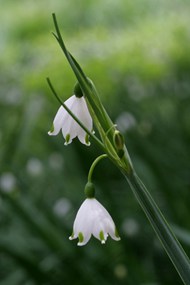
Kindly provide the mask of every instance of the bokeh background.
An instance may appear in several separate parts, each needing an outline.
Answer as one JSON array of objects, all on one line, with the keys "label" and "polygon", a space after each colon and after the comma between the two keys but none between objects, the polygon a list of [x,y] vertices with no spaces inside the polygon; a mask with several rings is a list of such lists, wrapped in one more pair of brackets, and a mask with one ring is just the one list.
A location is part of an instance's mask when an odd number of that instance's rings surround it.
[{"label": "bokeh background", "polygon": [[47,132],[51,126],[58,104],[48,88],[45,78],[50,77],[63,101],[71,96],[76,80],[55,39],[51,33],[54,29],[51,13],[56,13],[63,37],[69,49],[79,62],[88,76],[93,79],[109,114],[123,133],[136,170],[148,188],[170,223],[186,251],[190,255],[190,73],[190,0],[184,0],[82,0],[78,1],[44,0],[0,0],[0,194],[0,285],[66,284],[85,285],[107,284],[148,285],[171,285],[182,284],[126,182],[117,169],[107,161],[102,161],[96,169],[94,176],[97,192],[97,197],[113,216],[121,237],[120,243],[109,239],[104,247],[93,237],[85,247],[76,247],[76,241],[68,241],[76,212],[84,198],[83,190],[91,163],[101,152],[93,143],[90,147],[83,146],[76,140],[65,148],[62,136],[48,137]]}]

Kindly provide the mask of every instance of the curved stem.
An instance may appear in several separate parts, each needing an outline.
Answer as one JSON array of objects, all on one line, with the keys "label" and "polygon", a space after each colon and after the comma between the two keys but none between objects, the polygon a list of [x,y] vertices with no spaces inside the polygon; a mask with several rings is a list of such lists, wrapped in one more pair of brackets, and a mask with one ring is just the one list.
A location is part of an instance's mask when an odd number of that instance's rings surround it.
[{"label": "curved stem", "polygon": [[90,168],[88,175],[88,182],[91,182],[92,180],[92,176],[94,169],[99,162],[101,160],[108,157],[108,155],[107,154],[103,154],[101,155],[95,159]]}]

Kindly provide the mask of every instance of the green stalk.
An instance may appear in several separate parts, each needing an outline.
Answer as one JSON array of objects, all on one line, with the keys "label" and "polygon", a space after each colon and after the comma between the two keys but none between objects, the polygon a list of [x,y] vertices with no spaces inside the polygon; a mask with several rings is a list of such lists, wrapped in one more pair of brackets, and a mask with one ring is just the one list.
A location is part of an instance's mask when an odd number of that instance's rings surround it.
[{"label": "green stalk", "polygon": [[75,118],[70,110],[65,105],[60,99],[57,95],[48,77],[47,81],[53,93],[58,100],[67,111],[84,130],[99,144],[104,152],[107,152],[113,161],[117,158],[117,154],[114,150],[114,148],[112,145],[112,140],[114,133],[115,128],[113,123],[111,119],[108,115],[100,99],[97,91],[94,85],[87,77],[78,63],[75,59],[67,49],[64,43],[57,21],[55,14],[53,13],[52,15],[55,28],[57,35],[53,33],[70,65],[77,79],[80,86],[83,91],[88,107],[94,122],[102,140],[104,145],[91,133],[91,134],[82,126],[80,121],[75,117]]},{"label": "green stalk", "polygon": [[136,198],[147,217],[150,223],[158,237],[170,259],[172,262],[181,278],[186,285],[190,285],[190,261],[188,257],[170,227],[157,205],[148,191],[136,173],[132,172],[128,175],[124,174],[124,175],[128,182]]},{"label": "green stalk", "polygon": [[114,130],[112,122],[100,100],[95,87],[91,86],[86,76],[80,66],[73,57],[67,50],[62,39],[56,19],[55,14],[52,14],[57,35],[54,34],[62,49],[69,63],[75,74],[82,89],[86,96],[92,112],[92,116],[98,130],[102,139],[104,151],[105,151],[110,159],[120,170],[124,175],[128,182],[136,198],[147,217],[155,232],[162,244],[165,250],[175,267],[185,285],[190,285],[190,261],[164,217],[154,200],[148,191],[134,171],[132,165],[126,146],[123,147],[124,154],[121,159],[117,154],[117,150],[113,142]]},{"label": "green stalk", "polygon": [[103,154],[101,155],[95,159],[90,168],[88,175],[88,182],[92,182],[92,175],[96,166],[100,161],[101,160],[108,157],[108,155],[107,154]]},{"label": "green stalk", "polygon": [[60,46],[72,69],[87,100],[87,102],[90,108],[89,108],[95,118],[95,120],[100,122],[100,124],[97,123],[99,128],[99,132],[102,138],[102,131],[107,132],[113,124],[113,123],[104,108],[98,95],[98,93],[94,85],[86,76],[77,61],[67,49],[65,45],[62,37],[59,28],[55,14],[53,13],[52,15],[55,28],[57,35],[54,32],[53,34]]}]

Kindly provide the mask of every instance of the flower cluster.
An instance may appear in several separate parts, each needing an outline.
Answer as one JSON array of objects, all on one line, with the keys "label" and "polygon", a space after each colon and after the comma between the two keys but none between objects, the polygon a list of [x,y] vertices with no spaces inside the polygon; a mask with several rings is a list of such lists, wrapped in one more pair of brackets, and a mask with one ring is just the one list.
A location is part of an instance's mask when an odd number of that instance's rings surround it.
[{"label": "flower cluster", "polygon": [[[103,245],[106,241],[109,234],[116,241],[120,240],[119,236],[112,218],[108,212],[95,198],[95,192],[93,184],[88,182],[85,188],[85,192],[87,197],[79,209],[75,219],[73,228],[73,232],[69,239],[72,240],[78,238],[79,240],[78,245],[81,246],[86,244],[89,240],[92,235],[96,238],[100,240]],[[92,133],[93,124],[92,119],[90,114],[84,97],[81,90],[77,84],[77,88],[75,88],[75,94],[65,101],[63,106],[59,108],[53,122],[53,128],[47,133],[50,135],[56,135],[62,130],[63,137],[65,138],[65,145],[69,145],[76,136],[82,144],[89,145],[88,135],[85,131],[71,115],[67,111],[64,107],[65,104],[71,112],[83,125],[88,130]]]}]

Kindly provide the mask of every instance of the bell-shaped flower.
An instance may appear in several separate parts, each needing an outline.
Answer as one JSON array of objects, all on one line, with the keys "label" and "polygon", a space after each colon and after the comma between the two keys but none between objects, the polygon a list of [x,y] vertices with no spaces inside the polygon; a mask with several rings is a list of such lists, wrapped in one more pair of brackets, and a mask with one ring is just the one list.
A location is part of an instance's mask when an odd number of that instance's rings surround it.
[{"label": "bell-shaped flower", "polygon": [[81,246],[85,245],[89,240],[92,234],[95,238],[96,238],[100,240],[103,245],[106,241],[109,234],[113,239],[117,241],[121,239],[119,237],[114,223],[111,216],[110,215],[106,209],[94,198],[87,198],[83,203],[79,209],[74,222],[73,231],[72,235],[69,238],[70,240],[75,239],[78,237],[79,240],[78,245]]},{"label": "bell-shaped flower", "polygon": [[[56,135],[62,130],[63,137],[65,138],[65,145],[67,145],[71,143],[73,139],[73,138],[78,137],[78,138],[82,144],[90,145],[89,138],[88,134],[82,129],[82,128],[72,117],[64,108],[62,105],[58,110],[58,111],[54,119],[52,129],[47,133],[54,136]],[[64,102],[65,104],[70,110],[81,122],[89,131],[92,131],[93,125],[92,119],[89,112],[85,99],[83,96],[79,97],[75,95],[74,95]]]}]

